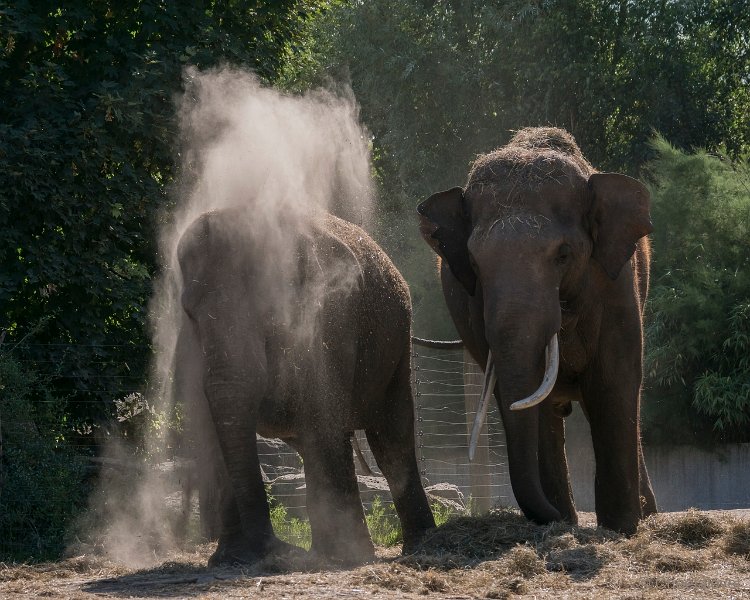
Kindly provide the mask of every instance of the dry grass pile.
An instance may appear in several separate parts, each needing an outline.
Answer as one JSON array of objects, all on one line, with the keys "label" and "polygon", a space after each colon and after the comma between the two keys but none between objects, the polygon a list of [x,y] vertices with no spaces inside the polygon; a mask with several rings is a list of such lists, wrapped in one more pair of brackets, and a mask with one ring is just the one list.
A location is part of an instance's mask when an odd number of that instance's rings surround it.
[{"label": "dry grass pile", "polygon": [[707,546],[716,538],[724,533],[726,527],[720,520],[696,509],[690,509],[678,517],[665,518],[661,515],[653,515],[644,522],[639,529],[639,534],[674,543],[678,543],[689,548],[702,548]]},{"label": "dry grass pile", "polygon": [[[396,564],[413,568],[412,577],[420,578],[419,571],[452,573],[446,584],[456,591],[484,586],[485,597],[504,597],[540,587],[565,589],[573,583],[590,581],[599,578],[619,580],[623,573],[642,574],[655,573],[659,577],[675,574],[697,574],[725,563],[727,555],[750,556],[750,523],[744,521],[735,523],[730,517],[714,516],[694,510],[678,515],[656,515],[643,522],[635,536],[627,537],[602,528],[572,526],[559,523],[546,526],[538,526],[528,521],[514,509],[501,509],[479,517],[456,517],[430,534],[424,541],[418,553],[399,559]],[[474,569],[472,582],[465,581],[462,588],[456,588],[456,573]],[[401,577],[409,578],[408,571],[401,570]]]},{"label": "dry grass pile", "polygon": [[738,555],[750,560],[750,522],[746,521],[740,521],[730,525],[724,536],[722,544],[722,548],[725,553],[731,555]]},{"label": "dry grass pile", "polygon": [[407,562],[426,561],[433,567],[442,563],[446,568],[470,566],[481,561],[497,559],[519,544],[532,548],[540,556],[567,551],[584,546],[600,545],[621,538],[620,534],[599,528],[587,528],[558,523],[545,526],[536,525],[528,520],[517,510],[508,508],[495,509],[486,515],[473,517],[465,516],[455,517],[429,534],[422,543],[416,555],[402,559]]},{"label": "dry grass pile", "polygon": [[511,598],[517,596],[603,598],[623,597],[668,598],[683,600],[750,596],[750,521],[727,515],[689,511],[680,515],[657,515],[642,523],[635,536],[628,537],[595,527],[558,524],[539,526],[529,522],[516,510],[501,509],[481,517],[455,517],[429,534],[417,553],[404,557],[397,556],[398,548],[377,547],[378,561],[352,569],[298,557],[265,561],[249,567],[232,569],[207,569],[204,564],[214,547],[209,544],[190,553],[182,552],[156,567],[140,570],[125,569],[102,558],[83,557],[47,565],[0,565],[0,598],[13,593],[20,597],[50,596],[91,598],[104,596],[153,598],[172,597],[219,598],[261,596],[270,600],[294,597],[328,598],[368,595],[385,599],[422,597]]},{"label": "dry grass pile", "polygon": [[691,509],[679,515],[654,515],[643,522],[639,528],[637,535],[622,544],[622,550],[643,568],[665,573],[683,573],[700,572],[714,562],[721,561],[728,556],[736,555],[750,559],[750,523],[746,521],[736,521],[728,516],[713,516],[695,509]]},{"label": "dry grass pile", "polygon": [[482,516],[460,516],[452,518],[442,526],[430,532],[422,543],[417,556],[421,559],[429,559],[433,565],[442,561],[446,567],[457,566],[467,566],[472,562],[496,558],[515,545],[540,540],[544,535],[545,528],[535,525],[523,517],[518,511],[510,509],[498,509]]},{"label": "dry grass pile", "polygon": [[375,589],[394,591],[406,594],[468,594],[474,597],[507,598],[536,589],[563,590],[569,587],[572,580],[593,577],[614,555],[602,546],[622,537],[602,529],[582,528],[561,524],[542,526],[529,522],[515,509],[497,509],[486,515],[474,517],[456,516],[429,534],[417,553],[388,562],[364,567],[358,585]]}]

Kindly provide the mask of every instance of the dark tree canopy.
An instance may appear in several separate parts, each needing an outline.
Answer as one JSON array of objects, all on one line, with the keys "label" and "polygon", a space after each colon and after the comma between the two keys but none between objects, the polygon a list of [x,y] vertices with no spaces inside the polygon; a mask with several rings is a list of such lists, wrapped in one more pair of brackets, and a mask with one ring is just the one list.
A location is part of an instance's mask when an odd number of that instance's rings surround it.
[{"label": "dark tree canopy", "polygon": [[287,60],[295,54],[304,23],[327,4],[313,0],[250,0],[167,2],[159,0],[49,1],[0,1],[0,329],[8,331],[0,350],[0,560],[55,557],[64,547],[66,528],[87,500],[79,444],[88,445],[102,438],[88,434],[117,426],[114,401],[145,387],[150,356],[146,315],[152,276],[157,269],[157,223],[168,216],[176,167],[175,96],[180,93],[183,66],[206,68],[225,62],[255,70],[265,81],[273,81]]},{"label": "dark tree canopy", "polygon": [[[250,67],[266,80],[272,80],[293,51],[305,20],[317,11],[320,3],[297,0],[166,3],[156,0],[29,2],[21,0],[0,8],[0,193],[0,327],[10,331],[6,346],[26,337],[25,356],[51,364],[65,377],[54,384],[62,391],[79,392],[74,399],[90,401],[141,388],[148,353],[145,314],[156,257],[155,222],[170,203],[169,186],[175,174],[175,96],[180,91],[183,66],[209,67],[223,62]],[[96,415],[89,405],[80,416]]]},{"label": "dark tree canopy", "polygon": [[[454,336],[442,299],[431,254],[419,237],[414,220],[414,206],[433,192],[464,184],[469,165],[478,153],[485,153],[507,142],[514,131],[527,126],[557,125],[570,131],[594,167],[650,178],[656,183],[654,219],[657,233],[653,275],[655,304],[666,311],[662,318],[653,310],[649,340],[654,352],[681,355],[677,349],[683,342],[690,353],[711,347],[711,360],[686,359],[685,367],[674,371],[664,360],[651,362],[653,397],[665,397],[665,383],[677,399],[648,414],[662,431],[651,439],[688,440],[695,433],[706,439],[713,423],[730,424],[735,432],[747,410],[739,400],[721,417],[722,398],[741,398],[746,379],[727,384],[726,373],[738,373],[738,361],[721,366],[722,343],[736,343],[729,333],[730,310],[738,327],[743,326],[741,307],[748,290],[731,282],[730,269],[747,269],[746,263],[734,259],[742,237],[719,218],[726,205],[743,205],[742,182],[715,164],[684,155],[698,149],[723,154],[726,160],[738,160],[750,151],[750,7],[748,0],[645,1],[564,0],[527,1],[375,0],[345,6],[313,24],[317,29],[308,61],[295,63],[297,80],[315,81],[325,74],[348,75],[362,108],[362,118],[372,132],[375,166],[381,189],[382,230],[377,234],[411,283],[417,334],[437,337]],[[714,243],[709,267],[699,287],[689,259],[666,255],[659,236],[667,229],[673,239],[698,239],[708,231],[720,232],[733,244]],[[690,168],[667,168],[669,164],[691,165],[706,177],[702,189],[683,176]],[[700,335],[680,340],[690,330],[690,315],[716,335],[710,339]],[[668,312],[679,306],[666,301],[666,280],[680,292],[680,320]],[[676,409],[693,420],[670,431],[668,413]],[[723,181],[724,200],[705,198],[716,181]],[[652,143],[656,131],[674,146]],[[655,167],[649,172],[643,168],[656,158]],[[733,291],[731,297],[722,295],[729,285]],[[693,404],[694,393],[706,401]],[[664,379],[671,372],[677,383]]]}]

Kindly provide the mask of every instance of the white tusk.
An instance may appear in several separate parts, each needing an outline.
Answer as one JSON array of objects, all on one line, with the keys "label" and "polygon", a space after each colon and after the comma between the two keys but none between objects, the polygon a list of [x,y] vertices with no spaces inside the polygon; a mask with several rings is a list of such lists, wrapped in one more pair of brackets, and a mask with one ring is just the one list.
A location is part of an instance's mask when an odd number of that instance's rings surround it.
[{"label": "white tusk", "polygon": [[558,337],[556,333],[552,338],[546,349],[546,368],[543,380],[538,390],[528,397],[524,399],[514,402],[510,407],[511,410],[520,410],[532,407],[543,401],[551,392],[555,384],[558,372],[559,364],[559,356]]},{"label": "white tusk", "polygon": [[479,435],[487,414],[490,399],[492,396],[497,379],[495,372],[491,351],[489,351],[487,365],[485,371],[484,385],[475,417],[469,445],[469,461],[473,460],[478,442]]}]

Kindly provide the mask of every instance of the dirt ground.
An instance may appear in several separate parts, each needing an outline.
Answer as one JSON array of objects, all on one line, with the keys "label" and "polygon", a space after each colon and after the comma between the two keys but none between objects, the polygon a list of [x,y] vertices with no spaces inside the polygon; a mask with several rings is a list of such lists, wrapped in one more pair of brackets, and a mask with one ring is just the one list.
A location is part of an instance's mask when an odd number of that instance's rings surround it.
[{"label": "dirt ground", "polygon": [[208,598],[264,598],[268,599],[369,597],[376,598],[414,598],[427,596],[458,599],[481,598],[679,598],[684,600],[714,598],[750,598],[750,511],[691,511],[658,515],[643,522],[636,535],[629,538],[595,527],[593,515],[584,514],[578,527],[557,524],[544,527],[532,525],[514,510],[502,509],[482,517],[456,517],[430,535],[420,553],[402,558],[396,548],[379,548],[377,562],[352,569],[339,569],[335,565],[289,564],[269,562],[242,569],[207,569],[205,565],[213,545],[171,555],[155,568],[137,570],[120,566],[100,557],[83,555],[58,562],[36,565],[0,565],[0,598]]}]

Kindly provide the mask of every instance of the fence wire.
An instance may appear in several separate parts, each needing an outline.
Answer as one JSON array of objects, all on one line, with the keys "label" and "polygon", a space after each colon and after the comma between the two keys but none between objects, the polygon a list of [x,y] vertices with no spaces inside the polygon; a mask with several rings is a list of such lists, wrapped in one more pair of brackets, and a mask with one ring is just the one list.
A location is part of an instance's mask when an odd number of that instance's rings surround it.
[{"label": "fence wire", "polygon": [[460,490],[466,503],[470,503],[473,510],[483,512],[496,503],[507,503],[510,492],[508,484],[504,431],[496,410],[490,409],[473,460],[468,459],[469,443],[475,412],[483,386],[483,373],[463,350],[436,350],[416,347],[413,356],[413,373],[416,421],[417,454],[421,472],[426,488],[438,484],[452,484]]},{"label": "fence wire", "polygon": [[[483,383],[483,374],[476,364],[460,350],[449,350],[418,348],[413,353],[413,391],[415,406],[415,429],[416,455],[424,486],[431,495],[447,499],[454,505],[470,508],[475,512],[484,512],[496,504],[508,504],[511,492],[508,479],[504,431],[497,411],[491,406],[473,461],[468,458],[469,443],[474,417],[474,409],[478,403]],[[296,452],[278,440],[271,441],[260,439],[259,444],[259,457],[273,483],[272,492],[275,499],[294,511],[304,507],[304,478],[292,472],[296,464],[301,468]],[[369,448],[364,432],[356,432],[356,438],[365,460],[377,481],[365,476],[361,465],[357,464],[363,501],[368,506],[376,495],[388,502],[392,501],[387,491],[382,489],[382,475]]]}]

